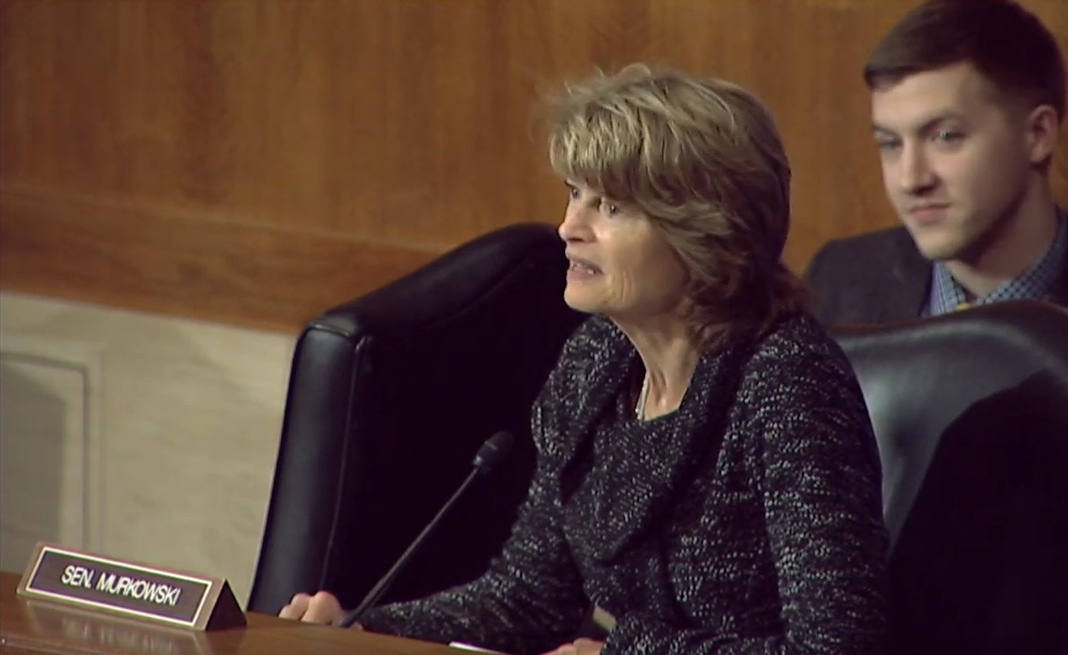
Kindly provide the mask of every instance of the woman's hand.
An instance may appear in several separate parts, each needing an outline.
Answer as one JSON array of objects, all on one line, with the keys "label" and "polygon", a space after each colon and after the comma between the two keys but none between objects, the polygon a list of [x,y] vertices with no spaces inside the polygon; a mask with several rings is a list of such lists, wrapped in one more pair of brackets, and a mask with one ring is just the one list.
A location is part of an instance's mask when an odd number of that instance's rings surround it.
[{"label": "woman's hand", "polygon": [[553,651],[544,655],[599,655],[603,647],[604,642],[590,640],[588,639],[579,639],[572,643],[565,644]]},{"label": "woman's hand", "polygon": [[[298,593],[291,600],[279,613],[280,618],[327,625],[337,625],[344,618],[346,613],[335,595],[325,591],[321,591],[313,595]],[[353,624],[352,628],[363,629],[359,624]]]}]

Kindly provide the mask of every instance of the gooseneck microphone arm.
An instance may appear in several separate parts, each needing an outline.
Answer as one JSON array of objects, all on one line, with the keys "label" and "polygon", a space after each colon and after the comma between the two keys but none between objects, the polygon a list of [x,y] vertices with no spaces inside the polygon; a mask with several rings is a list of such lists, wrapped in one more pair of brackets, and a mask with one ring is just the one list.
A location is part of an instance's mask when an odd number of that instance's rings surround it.
[{"label": "gooseneck microphone arm", "polygon": [[474,459],[473,468],[464,481],[428,524],[411,543],[393,565],[352,611],[348,612],[338,625],[344,628],[351,627],[367,610],[375,605],[433,530],[478,476],[488,474],[506,458],[513,444],[513,437],[510,433],[502,431],[496,433],[481,446]]}]

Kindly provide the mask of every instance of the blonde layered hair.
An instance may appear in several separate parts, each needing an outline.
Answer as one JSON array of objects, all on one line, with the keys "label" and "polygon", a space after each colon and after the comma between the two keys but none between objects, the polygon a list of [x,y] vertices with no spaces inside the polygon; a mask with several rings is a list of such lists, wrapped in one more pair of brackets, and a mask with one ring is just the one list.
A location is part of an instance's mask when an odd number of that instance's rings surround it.
[{"label": "blonde layered hair", "polygon": [[782,317],[803,309],[805,300],[802,282],[781,263],[790,223],[790,167],[772,115],[758,98],[737,85],[716,78],[697,78],[670,71],[656,71],[637,63],[613,75],[601,74],[581,84],[568,85],[560,96],[550,99],[549,154],[551,165],[559,176],[571,182],[584,184],[623,206],[637,209],[650,219],[666,239],[688,273],[689,322],[695,337],[705,348],[715,348],[738,337],[760,336]]}]

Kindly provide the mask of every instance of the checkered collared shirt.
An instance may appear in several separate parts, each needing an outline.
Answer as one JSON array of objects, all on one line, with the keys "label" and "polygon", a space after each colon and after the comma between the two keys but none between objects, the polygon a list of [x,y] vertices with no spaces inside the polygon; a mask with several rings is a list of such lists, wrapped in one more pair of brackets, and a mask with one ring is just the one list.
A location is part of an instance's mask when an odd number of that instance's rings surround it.
[{"label": "checkered collared shirt", "polygon": [[936,261],[933,265],[932,282],[927,302],[923,308],[923,315],[928,316],[944,314],[969,305],[978,305],[1009,300],[1051,300],[1053,287],[1062,267],[1068,264],[1068,213],[1058,209],[1059,220],[1057,232],[1051,246],[1037,263],[1019,276],[1005,283],[983,298],[970,300],[964,289],[954,280],[944,264]]}]

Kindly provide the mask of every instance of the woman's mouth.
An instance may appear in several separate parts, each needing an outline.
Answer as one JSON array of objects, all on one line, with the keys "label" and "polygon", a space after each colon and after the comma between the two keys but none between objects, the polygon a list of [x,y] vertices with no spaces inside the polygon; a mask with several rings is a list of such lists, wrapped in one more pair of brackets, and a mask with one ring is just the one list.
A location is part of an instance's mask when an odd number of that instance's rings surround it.
[{"label": "woman's mouth", "polygon": [[569,259],[569,265],[567,275],[569,279],[586,279],[601,274],[601,270],[591,263],[583,260],[575,259]]}]

